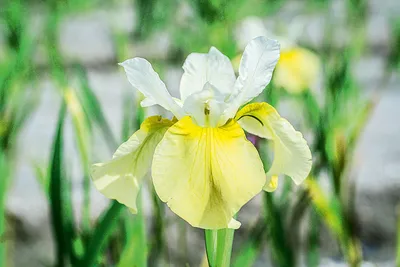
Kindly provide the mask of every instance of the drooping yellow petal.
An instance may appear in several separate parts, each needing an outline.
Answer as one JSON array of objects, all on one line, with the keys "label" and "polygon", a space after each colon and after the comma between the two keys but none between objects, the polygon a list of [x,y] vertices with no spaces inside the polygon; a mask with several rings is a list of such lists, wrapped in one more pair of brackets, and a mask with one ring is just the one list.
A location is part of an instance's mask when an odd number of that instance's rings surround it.
[{"label": "drooping yellow petal", "polygon": [[114,199],[127,206],[133,213],[137,213],[136,201],[137,195],[140,189],[140,185],[143,178],[149,169],[153,158],[153,154],[156,147],[169,127],[173,125],[173,122],[167,119],[162,119],[161,116],[153,116],[148,118],[142,123],[141,128],[130,137],[129,140],[121,145],[114,154],[112,160],[104,163],[97,163],[92,166],[91,176],[95,186],[102,194],[111,199]]},{"label": "drooping yellow petal", "polygon": [[273,107],[266,103],[253,103],[245,106],[238,112],[235,118],[243,128],[245,130],[258,136],[272,140],[274,143],[274,159],[271,167],[267,173],[267,182],[264,189],[268,191],[272,190],[269,187],[272,177],[282,174],[290,176],[296,184],[300,184],[308,175],[311,169],[312,162],[312,158],[310,150],[302,134],[294,129],[292,125],[285,119],[281,117]]},{"label": "drooping yellow petal", "polygon": [[169,129],[155,151],[152,168],[152,173],[155,190],[162,201],[167,203],[171,210],[188,222],[193,226],[207,229],[238,228],[241,224],[233,219],[234,214],[255,195],[260,192],[265,182],[265,176],[262,163],[254,146],[245,138],[245,134],[237,122],[232,120],[222,127],[216,128],[203,128],[194,124],[191,118],[187,116],[180,120]]},{"label": "drooping yellow petal", "polygon": [[296,47],[290,49],[281,51],[281,55],[275,70],[274,77],[274,83],[277,85],[282,87],[291,93],[299,93],[306,89],[310,88],[316,83],[320,69],[320,63],[318,58],[315,54],[310,51],[303,48]]}]

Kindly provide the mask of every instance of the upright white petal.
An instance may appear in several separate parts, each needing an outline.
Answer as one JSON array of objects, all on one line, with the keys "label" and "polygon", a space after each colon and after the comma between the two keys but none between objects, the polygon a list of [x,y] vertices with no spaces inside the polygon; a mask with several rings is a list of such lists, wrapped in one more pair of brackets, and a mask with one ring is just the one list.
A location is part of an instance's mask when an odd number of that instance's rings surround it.
[{"label": "upright white petal", "polygon": [[133,58],[118,64],[124,67],[127,77],[132,86],[141,92],[146,98],[142,103],[143,106],[148,106],[152,105],[156,103],[168,110],[172,112],[178,119],[184,116],[183,110],[176,103],[172,98],[165,85],[161,80],[148,61],[142,58]]},{"label": "upright white petal", "polygon": [[183,102],[186,98],[194,93],[201,91],[206,83],[208,82],[214,86],[225,95],[231,94],[235,80],[235,74],[229,58],[222,54],[219,50],[212,46],[207,54],[193,53],[188,56],[183,66],[184,73],[181,79],[180,89],[181,99]]},{"label": "upright white petal", "polygon": [[239,69],[239,76],[235,84],[235,89],[241,92],[240,96],[243,105],[260,94],[269,83],[272,77],[273,71],[279,59],[280,53],[280,46],[278,41],[266,38],[266,37],[261,36],[252,40],[246,47],[242,57]]},{"label": "upright white petal", "polygon": [[252,40],[246,47],[242,57],[239,69],[239,76],[234,86],[234,92],[229,99],[230,105],[229,109],[225,113],[226,119],[232,118],[240,106],[250,101],[261,93],[271,80],[273,71],[279,59],[280,53],[280,46],[278,41],[266,38],[266,37],[261,36]]}]

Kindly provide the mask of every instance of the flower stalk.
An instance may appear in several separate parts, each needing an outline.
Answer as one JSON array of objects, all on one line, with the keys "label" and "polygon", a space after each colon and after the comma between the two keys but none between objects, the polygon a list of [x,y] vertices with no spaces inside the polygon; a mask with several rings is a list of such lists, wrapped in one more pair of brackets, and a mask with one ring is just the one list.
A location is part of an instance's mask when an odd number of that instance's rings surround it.
[{"label": "flower stalk", "polygon": [[208,263],[210,267],[230,267],[230,262],[232,251],[232,247],[234,236],[234,229],[224,228],[226,229],[212,230],[205,230],[205,241]]}]

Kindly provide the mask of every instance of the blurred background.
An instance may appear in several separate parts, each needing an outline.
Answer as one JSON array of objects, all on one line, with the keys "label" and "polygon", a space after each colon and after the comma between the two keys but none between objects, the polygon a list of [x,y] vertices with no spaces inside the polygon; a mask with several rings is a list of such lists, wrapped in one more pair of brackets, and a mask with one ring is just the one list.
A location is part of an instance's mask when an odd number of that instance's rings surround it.
[{"label": "blurred background", "polygon": [[[140,195],[139,214],[133,215],[124,207],[103,197],[92,186],[89,175],[91,164],[109,159],[116,148],[136,130],[145,117],[159,112],[171,116],[160,108],[142,109],[139,104],[143,97],[129,84],[118,62],[137,56],[143,57],[150,61],[173,95],[179,97],[179,86],[183,61],[190,52],[206,52],[214,45],[232,60],[233,66],[237,69],[244,47],[252,38],[262,35],[280,40],[282,47],[281,57],[271,83],[257,100],[270,102],[299,130],[303,132],[312,150],[314,162],[310,177],[299,187],[294,186],[289,178],[280,177],[278,192],[259,194],[237,214],[242,226],[235,234],[231,266],[400,266],[400,119],[400,0],[143,0],[86,0],[1,0],[0,5],[0,266],[206,266],[203,231],[192,227],[169,211],[156,196],[149,178]],[[269,142],[249,136],[259,150],[267,168],[272,156]]]}]

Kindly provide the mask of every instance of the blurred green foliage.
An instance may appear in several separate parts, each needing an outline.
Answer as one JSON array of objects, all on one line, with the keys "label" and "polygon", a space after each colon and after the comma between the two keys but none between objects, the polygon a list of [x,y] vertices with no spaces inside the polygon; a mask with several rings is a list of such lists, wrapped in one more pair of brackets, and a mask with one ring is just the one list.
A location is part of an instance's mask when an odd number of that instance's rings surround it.
[{"label": "blurred green foliage", "polygon": [[[140,100],[124,97],[122,135],[116,138],[108,123],[101,106],[91,87],[84,67],[78,64],[68,66],[60,53],[58,45],[59,23],[65,15],[106,5],[112,6],[115,1],[106,2],[98,0],[85,1],[69,0],[25,1],[9,0],[0,4],[0,21],[4,28],[6,46],[0,62],[0,266],[10,266],[11,254],[7,252],[7,220],[6,201],[15,168],[15,146],[17,138],[25,123],[36,107],[40,91],[36,85],[36,67],[32,58],[38,42],[37,36],[31,36],[28,29],[30,5],[42,5],[47,9],[45,31],[42,37],[45,44],[51,77],[56,85],[62,103],[48,166],[35,165],[36,174],[49,203],[56,251],[56,266],[153,266],[169,263],[165,251],[169,244],[165,234],[165,211],[158,198],[153,197],[153,223],[150,232],[146,230],[146,223],[141,200],[138,205],[139,213],[132,217],[121,204],[113,201],[96,221],[91,221],[90,206],[90,188],[91,140],[95,128],[99,129],[111,153],[138,128],[146,113],[138,104]],[[299,265],[300,252],[306,254],[307,266],[318,266],[320,257],[319,248],[319,231],[325,225],[337,240],[344,259],[352,266],[360,266],[362,258],[361,246],[354,216],[354,184],[349,178],[348,171],[357,140],[375,104],[374,100],[361,100],[360,89],[351,74],[350,64],[359,57],[365,43],[359,38],[363,33],[367,6],[365,0],[348,0],[347,7],[354,37],[349,46],[341,49],[325,46],[319,53],[323,65],[324,87],[324,101],[319,101],[313,91],[307,90],[298,95],[291,95],[271,84],[265,92],[264,99],[276,107],[284,99],[294,100],[304,107],[304,118],[307,129],[311,132],[314,167],[305,185],[296,190],[285,180],[282,194],[263,193],[263,202],[259,217],[252,229],[248,229],[245,242],[234,247],[231,259],[211,242],[206,247],[209,255],[208,262],[211,266],[236,266],[253,266],[261,254],[270,251],[275,266],[289,267]],[[116,52],[119,62],[126,58],[128,44],[133,39],[140,40],[148,38],[157,31],[167,31],[172,35],[174,51],[165,62],[158,63],[161,67],[169,63],[182,62],[190,52],[206,52],[212,44],[232,59],[240,52],[233,38],[235,27],[240,20],[249,15],[266,17],[275,13],[285,4],[286,0],[198,0],[184,1],[195,12],[183,24],[177,21],[176,11],[183,1],[137,0],[134,4],[137,10],[138,26],[132,36],[115,33]],[[71,197],[71,176],[65,162],[64,126],[66,118],[71,118],[82,171],[84,175],[82,221],[75,222]],[[398,20],[394,24],[387,69],[398,69],[400,65],[400,24]],[[230,249],[234,235],[233,230],[207,231],[211,241],[215,234],[228,241],[220,249]],[[322,172],[327,172],[334,193],[329,194],[321,188],[319,177]],[[267,151],[268,143],[259,139],[256,145],[267,167],[270,160]],[[306,218],[311,226],[307,228],[305,246],[301,245],[299,221]],[[326,10],[328,1],[303,1],[312,9]],[[327,44],[332,38],[330,28],[325,31]],[[71,77],[78,77],[78,84],[73,85]],[[181,233],[185,234],[185,225],[181,225]]]}]

